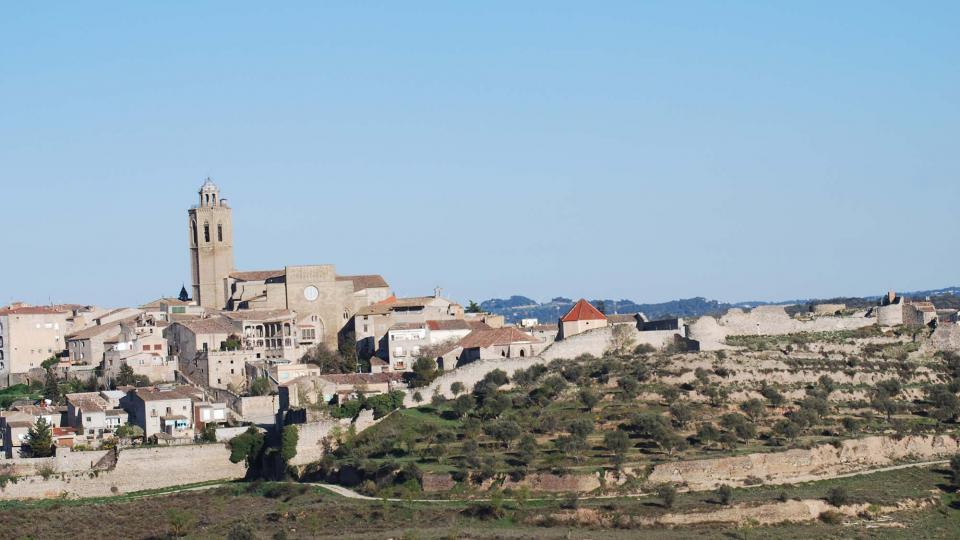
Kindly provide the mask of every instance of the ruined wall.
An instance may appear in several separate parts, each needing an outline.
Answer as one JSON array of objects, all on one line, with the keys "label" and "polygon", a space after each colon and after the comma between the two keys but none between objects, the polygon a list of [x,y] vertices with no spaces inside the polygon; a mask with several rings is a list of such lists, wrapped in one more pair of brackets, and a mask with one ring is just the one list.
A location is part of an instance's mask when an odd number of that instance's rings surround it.
[{"label": "ruined wall", "polygon": [[328,437],[338,428],[346,432],[353,422],[357,434],[378,423],[388,416],[374,420],[373,410],[363,410],[354,421],[347,419],[327,419],[316,422],[310,422],[302,424],[295,424],[298,429],[297,455],[289,461],[289,465],[302,466],[320,460],[324,454],[322,442],[324,438]]},{"label": "ruined wall", "polygon": [[844,330],[852,330],[869,326],[877,323],[877,319],[866,316],[866,312],[862,311],[848,317],[827,316],[810,319],[794,319],[787,314],[783,306],[759,306],[747,312],[738,308],[731,309],[718,320],[709,316],[703,316],[689,326],[689,337],[700,342],[701,350],[716,350],[727,348],[724,341],[727,336],[738,335],[781,335],[805,332],[818,332]]},{"label": "ruined wall", "polygon": [[820,478],[892,465],[902,459],[920,460],[950,457],[960,450],[960,441],[950,436],[909,436],[899,440],[877,436],[843,441],[839,448],[829,445],[820,445],[810,449],[795,449],[782,452],[753,454],[725,458],[665,463],[656,466],[648,479],[652,483],[668,483],[685,485],[694,490],[712,489],[722,484],[743,485],[745,480],[751,477],[760,478],[764,483],[775,484],[814,480]]},{"label": "ruined wall", "polygon": [[960,351],[960,325],[954,324],[940,324],[933,333],[929,341],[929,347],[936,351]]},{"label": "ruined wall", "polygon": [[241,478],[245,475],[245,463],[232,464],[229,460],[229,451],[224,444],[206,444],[168,447],[127,449],[121,451],[114,469],[96,472],[90,471],[65,473],[44,479],[40,476],[20,477],[16,483],[8,483],[0,492],[0,499],[60,497],[64,494],[71,497],[99,497],[215,480],[229,480]]}]

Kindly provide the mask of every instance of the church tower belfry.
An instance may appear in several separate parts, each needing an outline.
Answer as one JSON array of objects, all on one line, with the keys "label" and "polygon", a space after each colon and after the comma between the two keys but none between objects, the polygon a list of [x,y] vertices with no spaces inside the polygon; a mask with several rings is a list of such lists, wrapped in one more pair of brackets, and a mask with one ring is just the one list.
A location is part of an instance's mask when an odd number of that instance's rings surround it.
[{"label": "church tower belfry", "polygon": [[188,221],[193,300],[201,306],[219,310],[226,306],[229,293],[227,286],[227,278],[234,270],[234,260],[232,248],[232,218],[231,209],[221,197],[219,187],[208,177],[199,190],[199,203],[188,210]]}]

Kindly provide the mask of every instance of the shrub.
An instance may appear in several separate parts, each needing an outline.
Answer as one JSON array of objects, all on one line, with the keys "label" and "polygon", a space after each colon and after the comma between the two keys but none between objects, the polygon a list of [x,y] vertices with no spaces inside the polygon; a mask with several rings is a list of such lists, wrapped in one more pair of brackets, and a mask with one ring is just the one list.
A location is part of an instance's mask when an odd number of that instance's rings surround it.
[{"label": "shrub", "polygon": [[721,504],[726,505],[730,505],[733,499],[734,491],[732,487],[728,485],[724,484],[719,487],[717,492],[718,498]]},{"label": "shrub", "polygon": [[244,523],[236,523],[229,531],[226,537],[227,540],[255,540],[255,536],[251,527]]},{"label": "shrub", "polygon": [[827,524],[834,525],[838,525],[843,523],[843,515],[836,511],[830,510],[823,512],[819,515],[819,519],[823,522]]},{"label": "shrub", "polygon": [[847,503],[849,499],[848,493],[845,487],[841,486],[831,488],[827,493],[826,498],[828,503],[836,507],[839,507]]},{"label": "shrub", "polygon": [[677,491],[675,487],[669,484],[662,484],[656,489],[656,494],[662,501],[664,507],[668,509],[672,508],[675,502],[677,494]]},{"label": "shrub", "polygon": [[297,447],[299,436],[299,431],[296,425],[288,425],[283,428],[281,439],[281,456],[284,462],[288,462],[296,456],[297,452]]},{"label": "shrub", "polygon": [[170,535],[174,537],[185,537],[196,522],[196,516],[191,512],[185,510],[173,509],[168,511],[167,515]]}]

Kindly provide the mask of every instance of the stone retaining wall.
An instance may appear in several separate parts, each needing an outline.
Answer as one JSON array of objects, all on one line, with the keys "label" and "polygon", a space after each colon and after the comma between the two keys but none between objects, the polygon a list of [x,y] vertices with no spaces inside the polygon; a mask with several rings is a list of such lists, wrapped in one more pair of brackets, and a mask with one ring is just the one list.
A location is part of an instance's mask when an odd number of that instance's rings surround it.
[{"label": "stone retaining wall", "polygon": [[768,484],[789,483],[812,480],[892,465],[901,460],[930,460],[952,456],[960,450],[960,441],[950,436],[909,436],[898,440],[890,437],[877,436],[842,441],[839,448],[829,445],[819,445],[808,450],[796,449],[780,452],[753,454],[734,457],[657,464],[648,479],[652,483],[667,483],[684,485],[695,490],[713,489],[721,484],[744,485],[748,478],[757,478]]},{"label": "stone retaining wall", "polygon": [[18,478],[16,483],[10,482],[0,491],[0,499],[73,497],[99,497],[215,480],[230,480],[242,478],[246,471],[244,463],[233,464],[229,460],[229,451],[224,444],[206,444],[169,447],[128,449],[121,450],[115,468],[105,471],[66,472],[49,477],[45,480],[40,476],[30,476]]}]

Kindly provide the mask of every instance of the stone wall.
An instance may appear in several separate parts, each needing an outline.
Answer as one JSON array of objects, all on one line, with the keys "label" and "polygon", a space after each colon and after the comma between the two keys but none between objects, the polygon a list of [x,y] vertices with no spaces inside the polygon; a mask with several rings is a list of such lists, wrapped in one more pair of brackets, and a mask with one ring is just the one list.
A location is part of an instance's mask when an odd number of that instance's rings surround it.
[{"label": "stone wall", "polygon": [[728,348],[724,343],[727,336],[736,335],[781,335],[808,332],[818,332],[844,330],[852,330],[877,324],[877,319],[866,316],[866,311],[860,311],[849,317],[823,316],[810,319],[796,319],[789,316],[783,306],[759,306],[748,312],[738,308],[731,309],[719,319],[709,316],[701,317],[689,326],[689,338],[699,341],[701,350],[717,350]]},{"label": "stone wall", "polygon": [[960,351],[960,325],[947,323],[939,325],[931,336],[929,343],[929,347],[936,351]]},{"label": "stone wall", "polygon": [[898,439],[878,436],[843,441],[839,448],[829,445],[819,445],[808,450],[796,449],[780,452],[753,454],[734,457],[665,463],[656,466],[648,479],[652,483],[667,483],[684,485],[693,490],[713,489],[721,484],[743,485],[748,478],[758,478],[768,484],[792,483],[800,481],[809,481],[837,475],[892,465],[901,460],[908,459],[915,461],[950,457],[960,451],[960,441],[950,436],[911,436]]},{"label": "stone wall", "polygon": [[250,422],[258,424],[274,424],[276,421],[276,415],[279,410],[279,395],[268,395],[266,396],[248,396],[240,397],[236,402],[236,411],[240,416],[242,421]]},{"label": "stone wall", "polygon": [[16,458],[0,460],[0,470],[5,474],[16,476],[29,476],[39,474],[39,470],[48,469],[60,473],[86,471],[93,469],[111,450],[81,451],[71,451],[67,448],[59,448],[56,456],[45,458]]},{"label": "stone wall", "polygon": [[[99,471],[67,472],[44,479],[40,476],[31,476],[19,478],[16,484],[9,482],[0,492],[0,499],[35,498],[48,498],[59,497],[65,494],[70,497],[99,497],[215,480],[230,480],[242,478],[246,472],[244,463],[233,464],[229,460],[229,451],[223,443],[152,448],[141,448],[121,450],[115,467],[111,470]],[[75,454],[90,454],[85,451]]]},{"label": "stone wall", "polygon": [[324,454],[322,441],[338,428],[346,432],[352,423],[357,433],[362,431],[378,423],[388,416],[374,420],[373,410],[362,410],[355,420],[345,419],[327,419],[316,422],[309,422],[301,424],[294,424],[298,429],[298,439],[296,456],[288,462],[292,466],[302,466],[320,460]]},{"label": "stone wall", "polygon": [[419,391],[424,400],[429,400],[435,392],[449,398],[455,397],[450,388],[453,383],[460,382],[469,390],[488,373],[496,369],[501,369],[511,376],[517,369],[525,369],[533,365],[547,362],[542,356],[533,357],[486,360],[479,360],[446,372],[435,380],[427,387],[408,390],[404,402],[404,407],[414,407],[418,405],[413,398],[413,394]]}]

